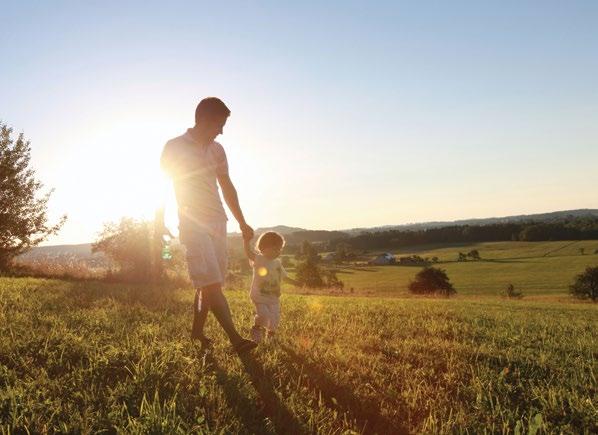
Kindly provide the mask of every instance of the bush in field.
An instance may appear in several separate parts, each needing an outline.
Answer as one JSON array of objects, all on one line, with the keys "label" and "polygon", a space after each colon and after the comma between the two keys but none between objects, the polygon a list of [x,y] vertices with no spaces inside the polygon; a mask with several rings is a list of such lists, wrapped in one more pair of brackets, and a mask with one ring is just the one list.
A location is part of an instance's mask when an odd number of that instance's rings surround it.
[{"label": "bush in field", "polygon": [[118,265],[119,270],[111,276],[117,279],[135,282],[144,282],[157,281],[166,277],[178,280],[182,277],[171,275],[185,273],[183,249],[179,246],[169,248],[169,258],[166,262],[161,258],[162,242],[161,233],[156,233],[153,222],[136,220],[129,218],[123,218],[120,222],[106,224],[98,239],[92,246],[92,252],[102,252]]},{"label": "bush in field", "polygon": [[19,134],[15,140],[11,137],[12,129],[0,122],[0,271],[6,270],[11,260],[18,255],[46,240],[48,236],[56,234],[66,220],[64,215],[55,225],[49,225],[47,217],[47,203],[52,191],[40,196],[40,191],[43,187],[42,183],[35,178],[35,171],[30,168],[30,142],[24,139],[23,134]]},{"label": "bush in field", "polygon": [[598,266],[596,267],[587,267],[585,271],[577,276],[574,282],[570,287],[570,293],[577,297],[584,299],[586,298],[590,298],[595,302],[598,298]]},{"label": "bush in field", "polygon": [[461,261],[466,261],[467,259],[467,255],[465,253],[459,252],[458,255],[458,260],[456,261],[463,262]]},{"label": "bush in field", "polygon": [[480,260],[481,258],[481,257],[478,250],[476,249],[474,249],[467,253],[467,257],[471,258],[473,260]]},{"label": "bush in field", "polygon": [[409,291],[416,294],[432,294],[437,293],[448,296],[456,292],[456,291],[450,282],[446,272],[442,269],[431,267],[426,267],[419,272],[418,272],[413,281],[408,286]]},{"label": "bush in field", "polygon": [[520,291],[516,290],[515,286],[513,284],[509,283],[503,291],[502,294],[503,297],[512,298],[522,298],[524,294]]},{"label": "bush in field", "polygon": [[105,225],[98,239],[92,246],[92,252],[103,252],[119,266],[121,276],[134,281],[147,281],[152,274],[153,255],[152,246],[152,229],[150,223],[145,221],[139,221],[129,218],[124,218],[118,223],[109,223]]},{"label": "bush in field", "polygon": [[338,279],[336,271],[332,270],[329,269],[322,272],[325,284],[326,287],[334,289],[343,290],[344,288],[344,282]]},{"label": "bush in field", "polygon": [[412,256],[400,257],[399,260],[399,264],[404,265],[425,265],[429,264],[430,260],[428,258],[424,258],[418,255],[410,255]]}]

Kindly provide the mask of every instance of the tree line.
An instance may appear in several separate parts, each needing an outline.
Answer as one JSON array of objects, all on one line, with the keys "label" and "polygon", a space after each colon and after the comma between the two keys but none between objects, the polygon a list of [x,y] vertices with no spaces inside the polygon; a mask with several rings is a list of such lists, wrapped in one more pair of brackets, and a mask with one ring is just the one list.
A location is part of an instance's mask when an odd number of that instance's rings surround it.
[{"label": "tree line", "polygon": [[420,230],[393,230],[377,232],[366,232],[356,236],[328,241],[325,248],[329,251],[336,251],[337,245],[347,245],[356,250],[388,249],[406,246],[429,244],[493,242],[504,241],[550,241],[573,240],[593,240],[598,239],[598,217],[573,217],[556,222],[541,222],[501,223],[482,225],[458,225]]}]

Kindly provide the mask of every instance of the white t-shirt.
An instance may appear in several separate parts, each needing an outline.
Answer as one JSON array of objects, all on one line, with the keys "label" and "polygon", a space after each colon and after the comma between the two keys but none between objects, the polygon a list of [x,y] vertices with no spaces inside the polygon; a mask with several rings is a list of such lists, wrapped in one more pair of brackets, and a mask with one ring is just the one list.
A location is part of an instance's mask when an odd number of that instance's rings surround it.
[{"label": "white t-shirt", "polygon": [[283,267],[279,258],[271,260],[257,253],[253,262],[253,279],[250,293],[251,297],[258,300],[276,298],[280,297],[282,279],[288,275]]},{"label": "white t-shirt", "polygon": [[220,196],[217,181],[218,176],[228,174],[228,167],[226,154],[222,145],[215,141],[206,146],[196,143],[189,130],[184,134],[167,142],[161,156],[161,168],[172,178],[179,210],[179,216],[182,224],[185,219],[200,224],[206,224],[227,220]]}]

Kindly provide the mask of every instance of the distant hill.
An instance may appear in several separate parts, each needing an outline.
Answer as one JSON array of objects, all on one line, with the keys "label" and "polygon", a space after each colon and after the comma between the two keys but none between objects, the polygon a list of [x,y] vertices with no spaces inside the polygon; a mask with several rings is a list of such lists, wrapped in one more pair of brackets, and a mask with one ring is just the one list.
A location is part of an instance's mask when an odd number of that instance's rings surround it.
[{"label": "distant hill", "polygon": [[68,256],[74,256],[82,259],[103,256],[99,253],[93,255],[91,249],[92,243],[87,243],[86,244],[60,245],[35,247],[29,251],[21,255],[20,258],[27,259]]},{"label": "distant hill", "polygon": [[366,228],[356,228],[341,230],[346,234],[354,235],[365,232],[376,232],[394,230],[420,230],[424,229],[458,225],[486,225],[498,223],[511,223],[535,221],[538,222],[554,222],[572,218],[593,217],[598,217],[598,209],[578,209],[574,210],[569,210],[535,214],[485,218],[475,218],[451,221],[435,221],[396,225],[390,225]]},{"label": "distant hill", "polygon": [[[288,244],[297,244],[305,240],[312,242],[323,242],[357,235],[366,232],[372,233],[393,230],[418,230],[450,226],[471,225],[486,225],[500,223],[511,223],[535,221],[540,222],[555,222],[573,218],[598,217],[598,209],[577,209],[535,214],[485,218],[476,218],[452,221],[436,221],[397,225],[390,225],[367,228],[354,228],[340,231],[310,230],[302,228],[280,225],[272,227],[257,228],[256,234],[260,234],[266,231],[276,231],[285,236]],[[91,254],[91,243],[85,244],[48,246],[36,247],[20,257],[26,259],[32,259],[44,257],[73,257],[81,259],[101,258],[103,254]],[[234,238],[240,236],[240,232],[232,232],[228,235]]]},{"label": "distant hill", "polygon": [[[274,231],[279,233],[285,235],[297,232],[306,231],[305,229],[296,227],[291,227],[283,225],[279,225],[272,227],[262,227],[255,229],[255,234],[261,234],[268,231]],[[238,231],[234,232],[229,232],[228,235],[231,236],[239,236],[242,234]]]}]

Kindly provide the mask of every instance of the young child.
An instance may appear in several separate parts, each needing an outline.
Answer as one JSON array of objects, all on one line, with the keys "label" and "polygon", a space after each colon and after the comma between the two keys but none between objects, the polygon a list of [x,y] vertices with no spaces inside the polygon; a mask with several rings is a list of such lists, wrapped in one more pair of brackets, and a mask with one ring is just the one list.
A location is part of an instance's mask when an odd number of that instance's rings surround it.
[{"label": "young child", "polygon": [[244,241],[245,251],[253,270],[253,278],[250,293],[250,297],[255,306],[256,313],[251,335],[254,342],[260,342],[263,338],[265,328],[270,338],[274,335],[280,319],[280,306],[281,284],[282,280],[298,286],[298,282],[288,277],[279,258],[285,243],[284,238],[277,232],[266,232],[259,237],[256,243],[257,252],[253,251],[248,240]]}]

